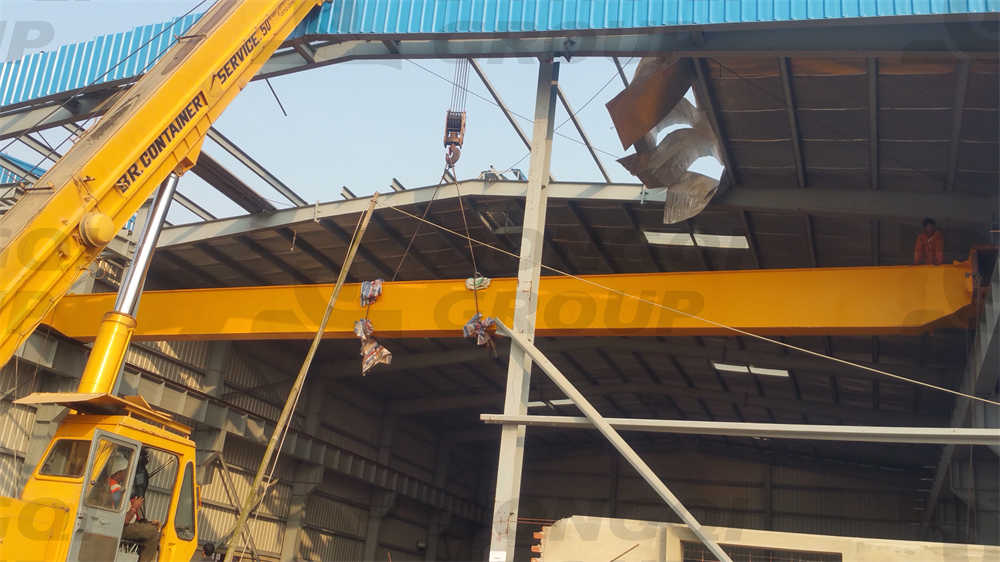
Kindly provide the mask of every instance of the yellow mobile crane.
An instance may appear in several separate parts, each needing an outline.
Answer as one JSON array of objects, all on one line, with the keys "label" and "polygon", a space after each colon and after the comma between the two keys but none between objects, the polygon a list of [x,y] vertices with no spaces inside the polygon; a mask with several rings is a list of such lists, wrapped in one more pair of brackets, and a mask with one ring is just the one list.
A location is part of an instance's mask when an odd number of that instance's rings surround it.
[{"label": "yellow mobile crane", "polygon": [[[195,447],[188,427],[155,410],[140,397],[117,397],[114,389],[135,324],[134,315],[155,244],[180,175],[194,166],[210,125],[304,17],[323,0],[220,0],[131,87],[118,96],[102,118],[0,220],[0,365],[4,364],[117,232],[155,190],[156,195],[132,263],[120,287],[114,309],[104,316],[76,393],[36,393],[16,401],[29,404],[58,404],[71,408],[18,498],[0,498],[0,561],[104,561],[134,559],[139,550],[142,560],[189,560],[197,549],[198,488],[194,480]],[[163,518],[150,524],[156,531],[132,545],[122,527],[136,517],[129,496],[134,487],[147,490],[146,507]]]}]

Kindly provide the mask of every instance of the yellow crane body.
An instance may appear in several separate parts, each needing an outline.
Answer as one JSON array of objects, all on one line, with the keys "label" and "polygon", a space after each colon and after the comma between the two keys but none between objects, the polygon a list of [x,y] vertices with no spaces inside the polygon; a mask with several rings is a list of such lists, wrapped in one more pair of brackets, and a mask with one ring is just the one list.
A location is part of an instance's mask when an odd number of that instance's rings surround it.
[{"label": "yellow crane body", "polygon": [[105,114],[0,220],[0,364],[4,364],[101,250],[169,174],[192,168],[211,124],[318,1],[286,0],[220,0],[146,72],[136,84],[120,94]]},{"label": "yellow crane body", "polygon": [[[0,365],[4,364],[117,232],[160,185],[176,188],[176,176],[193,167],[211,124],[298,24],[321,0],[218,0],[184,36],[174,37],[172,45],[135,85],[117,95],[106,113],[0,220]],[[97,338],[76,393],[36,393],[15,401],[22,404],[54,404],[71,408],[18,498],[0,498],[0,560],[78,562],[130,558],[140,551],[160,561],[189,561],[198,548],[195,452],[189,428],[156,411],[140,397],[116,397],[113,389],[135,326],[134,307],[146,269],[136,267],[138,252],[133,266],[138,283],[122,290],[123,303],[109,303],[102,319],[94,319]],[[140,248],[151,249],[161,222],[144,232]]]},{"label": "yellow crane body", "polygon": [[[536,333],[541,336],[731,335],[726,329],[621,295],[629,294],[729,326],[760,334],[781,335],[864,335],[921,333],[942,324],[961,325],[962,315],[973,301],[969,262],[938,266],[902,266],[595,275],[574,279],[557,275],[540,279]],[[250,287],[154,291],[144,293],[134,338],[146,340],[223,339],[305,339],[315,334],[330,284]],[[475,312],[474,296],[462,280],[385,282],[383,294],[368,315],[380,336],[396,338],[459,337],[463,325]],[[99,335],[94,329],[114,298],[109,294],[68,295],[44,321],[66,336],[88,341]],[[345,285],[325,335],[329,338],[354,338],[353,323],[364,314],[358,303],[360,284]],[[480,311],[511,323],[517,279],[500,278],[478,293]]]},{"label": "yellow crane body", "polygon": [[111,505],[101,501],[99,487],[107,485],[111,454],[129,454],[127,474],[122,486],[128,489],[135,478],[141,450],[150,452],[172,469],[154,479],[162,497],[158,510],[163,518],[159,544],[159,560],[190,560],[197,548],[197,485],[194,480],[195,446],[189,437],[190,429],[151,407],[139,397],[120,398],[106,394],[64,393],[36,393],[15,402],[22,404],[56,404],[74,408],[61,423],[40,462],[34,469],[19,499],[0,497],[0,560],[18,562],[64,560],[114,560],[122,546],[120,542],[127,495]]}]

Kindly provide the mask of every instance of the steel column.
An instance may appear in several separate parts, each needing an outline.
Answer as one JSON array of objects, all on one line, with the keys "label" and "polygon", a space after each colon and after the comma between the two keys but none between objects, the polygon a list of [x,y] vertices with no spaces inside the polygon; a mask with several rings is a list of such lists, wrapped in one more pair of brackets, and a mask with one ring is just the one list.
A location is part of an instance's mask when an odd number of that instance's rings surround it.
[{"label": "steel column", "polygon": [[[1000,336],[1000,265],[996,265],[992,271],[990,297],[986,302],[977,324],[972,348],[969,353],[962,382],[959,389],[963,392],[981,395],[989,393],[995,386],[997,368],[995,359],[1000,347],[998,343]],[[921,534],[925,536],[934,515],[955,450],[955,445],[946,445],[942,449],[925,510],[921,522]],[[970,420],[970,410],[973,406],[972,400],[960,398],[955,401],[951,419],[951,426],[958,427],[966,425]],[[984,387],[981,380],[984,376],[992,383]]]},{"label": "steel column", "polygon": [[299,551],[303,535],[305,534],[305,518],[310,494],[319,486],[323,479],[323,467],[319,465],[308,465],[299,467],[296,471],[295,480],[292,484],[292,494],[290,500],[289,510],[283,534],[280,556],[280,562],[292,562],[299,559]]},{"label": "steel column", "polygon": [[[547,205],[547,187],[550,166],[558,85],[558,63],[542,60],[539,67],[529,177],[526,195],[513,325],[513,330],[533,342],[535,320]],[[513,561],[523,458],[525,425],[504,425],[501,434],[489,558],[490,562]],[[525,351],[512,346],[510,354],[504,414],[521,415],[526,414],[530,385],[531,359]]]},{"label": "steel column", "polygon": [[[388,490],[372,490],[371,495],[368,520],[365,539],[363,560],[374,560],[379,544],[380,532],[382,521],[391,511],[395,505],[396,495],[394,491]],[[377,460],[382,466],[390,466],[392,454],[392,443],[398,419],[397,417],[391,414],[383,415],[379,438]]]},{"label": "steel column", "polygon": [[[726,552],[702,528],[700,524],[648,465],[597,410],[586,399],[544,354],[540,351],[521,333],[509,329],[501,323],[498,327],[500,332],[511,338],[512,342],[524,351],[524,355],[528,356],[577,407],[586,417],[635,469],[692,532],[720,562],[733,562]],[[513,428],[520,428],[523,434],[523,425],[504,424],[503,429],[504,433]],[[512,352],[511,356],[512,360],[517,355]]]}]

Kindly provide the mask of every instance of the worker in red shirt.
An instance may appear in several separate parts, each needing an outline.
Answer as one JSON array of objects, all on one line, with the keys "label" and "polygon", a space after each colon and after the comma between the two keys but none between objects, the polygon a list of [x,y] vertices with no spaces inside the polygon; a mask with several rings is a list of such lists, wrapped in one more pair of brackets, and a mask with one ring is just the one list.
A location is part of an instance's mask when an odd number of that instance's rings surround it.
[{"label": "worker in red shirt", "polygon": [[[157,550],[160,538],[160,521],[147,521],[140,515],[144,502],[145,484],[141,490],[137,490],[134,482],[133,491],[129,500],[129,507],[126,513],[122,537],[135,542],[142,546],[138,562],[154,562],[157,558]],[[107,483],[106,491],[95,504],[113,509],[119,509],[125,492],[124,486],[127,482],[129,465],[128,459],[121,452],[115,452],[111,457],[108,464],[109,477]],[[143,473],[143,482],[149,481],[145,466],[145,460],[141,460],[137,472]],[[139,473],[135,478],[139,480]]]},{"label": "worker in red shirt", "polygon": [[914,250],[914,265],[941,265],[943,262],[943,236],[941,232],[937,230],[935,221],[931,218],[925,218],[922,223],[923,230],[917,237]]}]

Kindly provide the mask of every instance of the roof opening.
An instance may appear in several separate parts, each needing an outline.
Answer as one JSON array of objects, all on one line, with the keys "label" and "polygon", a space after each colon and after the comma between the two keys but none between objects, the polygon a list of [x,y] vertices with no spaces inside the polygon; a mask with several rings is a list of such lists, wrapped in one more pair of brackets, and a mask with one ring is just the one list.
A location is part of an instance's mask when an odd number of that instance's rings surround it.
[{"label": "roof opening", "polygon": [[746,236],[738,236],[696,233],[693,236],[697,246],[709,248],[738,249],[749,249],[749,243]]},{"label": "roof opening", "polygon": [[745,374],[749,374],[778,377],[789,377],[789,372],[785,369],[766,368],[753,366],[716,362],[712,362],[713,367],[717,370],[721,372]]},{"label": "roof opening", "polygon": [[695,242],[689,233],[666,232],[644,231],[643,233],[648,243],[659,245],[686,246],[694,246]]}]

